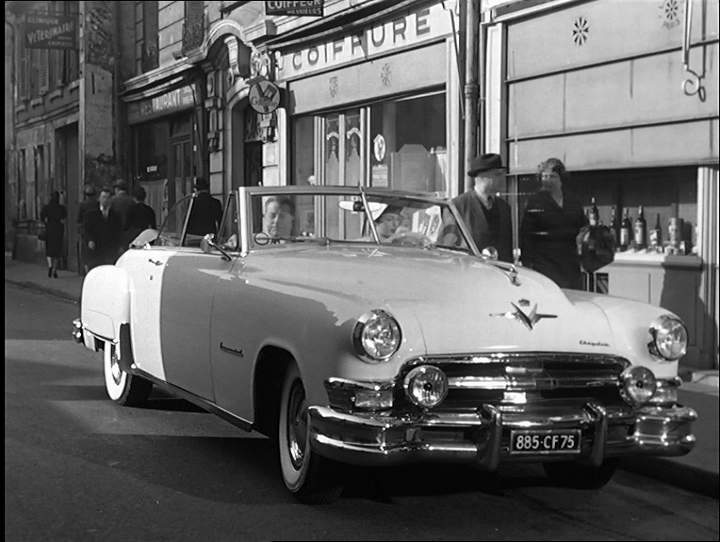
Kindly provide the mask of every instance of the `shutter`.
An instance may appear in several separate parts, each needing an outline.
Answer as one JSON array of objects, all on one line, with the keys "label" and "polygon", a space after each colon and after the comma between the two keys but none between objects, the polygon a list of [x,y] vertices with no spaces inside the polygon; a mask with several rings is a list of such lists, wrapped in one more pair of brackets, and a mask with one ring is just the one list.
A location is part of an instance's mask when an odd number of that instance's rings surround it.
[{"label": "shutter", "polygon": [[39,86],[39,90],[41,94],[47,92],[49,88],[49,49],[41,49],[39,53],[38,76]]}]

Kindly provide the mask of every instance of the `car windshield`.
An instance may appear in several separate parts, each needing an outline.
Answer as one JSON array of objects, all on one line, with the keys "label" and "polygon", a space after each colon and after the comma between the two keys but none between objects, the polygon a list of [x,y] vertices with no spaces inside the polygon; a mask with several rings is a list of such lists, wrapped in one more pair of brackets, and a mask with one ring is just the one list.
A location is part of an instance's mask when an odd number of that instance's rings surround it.
[{"label": "car windshield", "polygon": [[431,200],[394,194],[358,193],[342,194],[323,193],[319,194],[267,193],[250,195],[253,220],[251,231],[251,245],[255,247],[302,242],[323,242],[366,243],[427,248],[442,248],[469,252],[469,247],[448,204],[439,200]]}]

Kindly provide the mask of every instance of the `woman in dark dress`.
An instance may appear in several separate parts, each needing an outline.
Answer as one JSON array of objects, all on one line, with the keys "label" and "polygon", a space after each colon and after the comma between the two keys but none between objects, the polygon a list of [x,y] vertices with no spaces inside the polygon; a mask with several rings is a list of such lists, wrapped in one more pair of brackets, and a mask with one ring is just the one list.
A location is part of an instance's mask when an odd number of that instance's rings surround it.
[{"label": "woman in dark dress", "polygon": [[587,223],[580,201],[567,193],[568,174],[562,161],[556,158],[550,158],[539,166],[538,175],[541,185],[540,191],[529,198],[522,221],[520,232],[522,264],[543,274],[558,284],[561,288],[582,289],[582,277],[576,239],[580,229]]},{"label": "woman in dark dress", "polygon": [[51,196],[49,203],[42,208],[40,217],[46,228],[46,255],[48,267],[48,277],[58,278],[57,270],[58,260],[63,254],[64,222],[67,216],[66,207],[60,204],[60,199],[59,192],[54,191]]}]

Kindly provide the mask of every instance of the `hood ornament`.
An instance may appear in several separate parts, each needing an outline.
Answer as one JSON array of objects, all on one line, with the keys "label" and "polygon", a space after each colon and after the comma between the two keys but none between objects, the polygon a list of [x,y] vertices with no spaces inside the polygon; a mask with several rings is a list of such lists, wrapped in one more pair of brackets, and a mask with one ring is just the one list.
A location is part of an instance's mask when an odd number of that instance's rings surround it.
[{"label": "hood ornament", "polygon": [[528,312],[522,309],[519,305],[523,306],[529,306],[529,302],[523,298],[518,304],[520,305],[510,302],[514,310],[503,313],[491,313],[490,317],[501,317],[518,320],[526,326],[530,330],[532,330],[537,322],[544,318],[557,318],[557,315],[552,314],[538,313],[537,310],[537,303],[533,305],[532,309]]}]

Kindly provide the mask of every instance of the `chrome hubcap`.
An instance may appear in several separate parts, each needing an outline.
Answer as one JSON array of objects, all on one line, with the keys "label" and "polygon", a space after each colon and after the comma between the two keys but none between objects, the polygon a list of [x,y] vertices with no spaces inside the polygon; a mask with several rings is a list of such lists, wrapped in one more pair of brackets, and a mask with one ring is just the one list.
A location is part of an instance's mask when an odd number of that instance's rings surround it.
[{"label": "chrome hubcap", "polygon": [[119,365],[117,355],[114,347],[111,354],[110,365],[111,372],[114,382],[118,385],[120,384],[122,376],[122,371]]},{"label": "chrome hubcap", "polygon": [[288,402],[287,423],[287,431],[289,452],[291,461],[294,467],[298,470],[302,465],[305,453],[306,438],[307,432],[306,409],[305,395],[302,386],[298,380],[293,384]]}]

